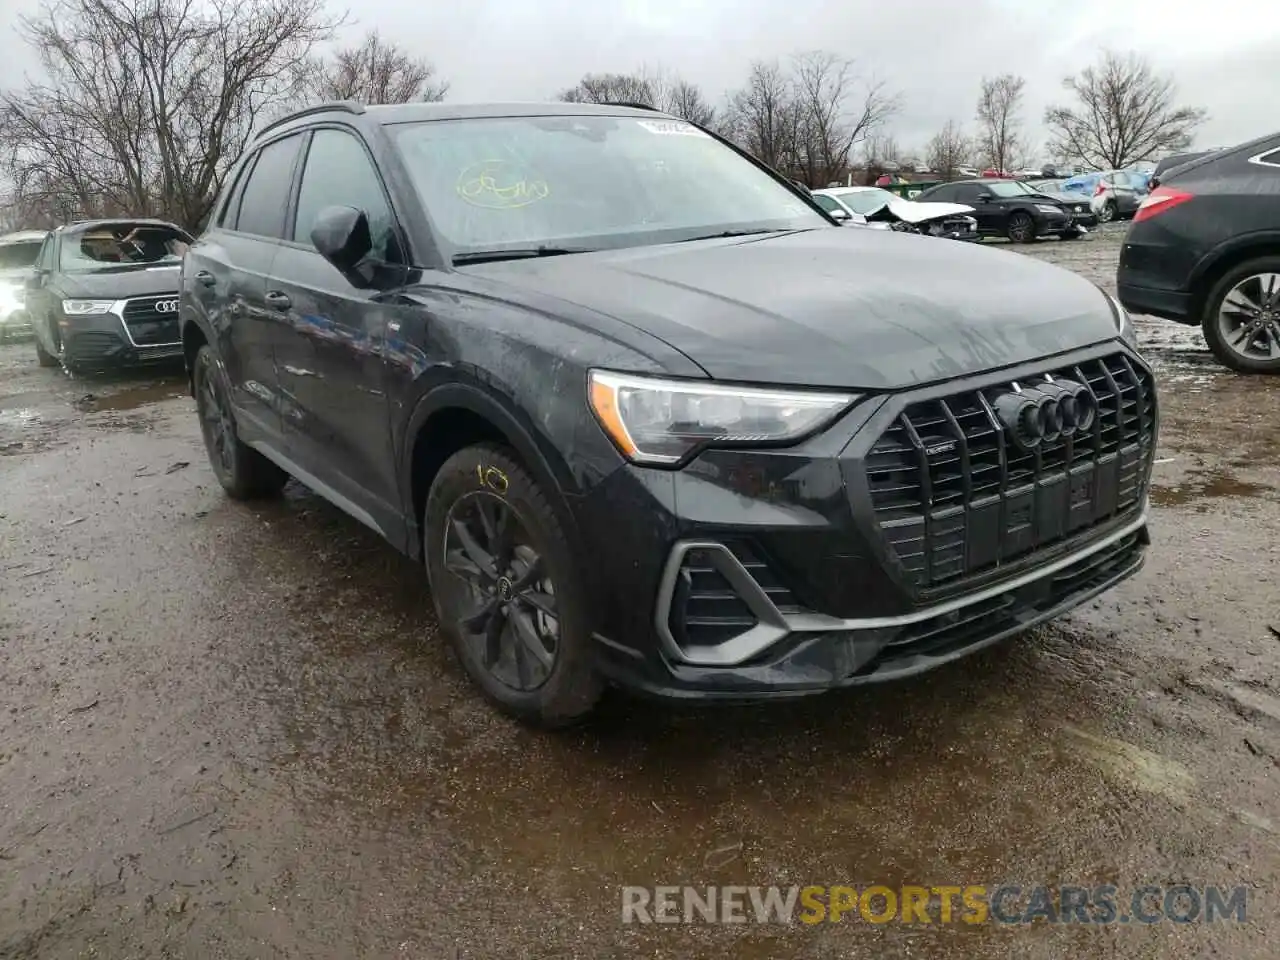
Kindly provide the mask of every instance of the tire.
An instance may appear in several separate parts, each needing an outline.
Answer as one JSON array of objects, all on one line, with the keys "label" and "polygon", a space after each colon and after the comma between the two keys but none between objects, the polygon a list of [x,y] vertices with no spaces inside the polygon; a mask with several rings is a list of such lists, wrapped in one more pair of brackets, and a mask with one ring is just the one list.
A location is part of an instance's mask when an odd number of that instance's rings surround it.
[{"label": "tire", "polygon": [[58,366],[59,362],[57,358],[46,351],[37,333],[34,338],[35,349],[39,366],[49,368]]},{"label": "tire", "polygon": [[193,387],[207,454],[216,477],[228,495],[237,500],[259,499],[277,495],[288,480],[288,474],[258,452],[239,440],[230,401],[226,375],[213,350],[207,345],[200,348],[193,364]]},{"label": "tire", "polygon": [[[592,665],[592,628],[584,581],[563,528],[543,489],[506,447],[486,444],[466,448],[449,457],[434,479],[425,505],[423,550],[438,621],[468,675],[493,705],[524,723],[545,728],[565,727],[586,717],[599,701],[604,684]],[[491,559],[502,555],[484,575],[472,549]],[[504,525],[508,539],[486,535]],[[459,535],[459,527],[473,532],[469,543]],[[480,619],[476,611],[500,611]],[[473,572],[456,572],[469,564]],[[531,563],[540,573],[529,572]]]},{"label": "tire", "polygon": [[1085,234],[1080,232],[1077,230],[1070,230],[1060,235],[1060,239],[1065,240],[1080,240]]},{"label": "tire", "polygon": [[1033,218],[1027,213],[1020,211],[1016,211],[1009,218],[1007,226],[1007,234],[1009,241],[1017,243],[1029,243],[1035,240],[1035,224]]},{"label": "tire", "polygon": [[1098,215],[1100,223],[1110,223],[1116,220],[1118,216],[1118,208],[1114,201],[1107,201]]},{"label": "tire", "polygon": [[[1266,338],[1280,350],[1280,256],[1265,256],[1246,261],[1229,270],[1214,285],[1206,298],[1201,324],[1206,341],[1217,359],[1231,369],[1245,373],[1280,374],[1280,358],[1269,359],[1259,355],[1256,347],[1249,353],[1243,352]],[[1225,318],[1222,312],[1228,298],[1233,292],[1237,295],[1231,302],[1236,304],[1250,299],[1263,308],[1255,313],[1229,310]],[[1233,344],[1230,333],[1243,331],[1245,323],[1261,324],[1255,327],[1257,339],[1249,338],[1244,346]]]}]

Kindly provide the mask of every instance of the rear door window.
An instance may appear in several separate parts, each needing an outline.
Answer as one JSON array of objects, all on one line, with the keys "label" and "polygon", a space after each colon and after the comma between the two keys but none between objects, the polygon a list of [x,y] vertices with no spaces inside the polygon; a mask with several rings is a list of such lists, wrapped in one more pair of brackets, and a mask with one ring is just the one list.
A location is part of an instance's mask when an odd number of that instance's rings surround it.
[{"label": "rear door window", "polygon": [[286,210],[291,193],[294,172],[302,140],[301,135],[292,135],[267,145],[261,149],[243,191],[235,228],[239,232],[274,239],[284,239]]}]

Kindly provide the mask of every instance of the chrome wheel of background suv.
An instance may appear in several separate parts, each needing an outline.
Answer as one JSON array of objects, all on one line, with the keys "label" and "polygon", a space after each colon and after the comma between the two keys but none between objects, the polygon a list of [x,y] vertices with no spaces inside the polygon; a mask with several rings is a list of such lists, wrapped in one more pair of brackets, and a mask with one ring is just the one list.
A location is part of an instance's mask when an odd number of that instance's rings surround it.
[{"label": "chrome wheel of background suv", "polygon": [[1218,359],[1228,366],[1242,372],[1280,372],[1280,258],[1266,257],[1247,262],[1230,271],[1218,282],[1208,299],[1203,326],[1206,340]]}]

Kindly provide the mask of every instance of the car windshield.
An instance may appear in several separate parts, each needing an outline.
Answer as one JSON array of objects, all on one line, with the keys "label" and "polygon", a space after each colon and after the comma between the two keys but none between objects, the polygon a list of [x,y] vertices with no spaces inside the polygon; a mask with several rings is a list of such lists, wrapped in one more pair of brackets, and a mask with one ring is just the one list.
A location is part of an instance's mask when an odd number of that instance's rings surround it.
[{"label": "car windshield", "polygon": [[41,240],[0,243],[0,270],[8,270],[26,268],[33,266],[39,254],[42,244]]},{"label": "car windshield", "polygon": [[1030,186],[1034,189],[1043,192],[1062,192],[1062,181],[1052,180],[1043,180],[1030,183]]},{"label": "car windshield", "polygon": [[656,117],[563,115],[531,117],[432,121],[398,125],[394,134],[411,178],[440,235],[454,248],[453,256],[495,250],[582,249],[635,246],[717,235],[830,227],[830,223],[785,186],[724,145],[689,123]]},{"label": "car windshield", "polygon": [[1009,198],[1035,193],[1034,189],[1019,181],[997,181],[987,184],[987,189],[994,197]]},{"label": "car windshield", "polygon": [[162,224],[124,223],[90,226],[65,234],[61,247],[60,269],[70,272],[88,272],[130,266],[178,263],[192,239],[178,228]]},{"label": "car windshield", "polygon": [[881,189],[873,188],[867,190],[843,192],[837,195],[842,202],[856,212],[865,216],[879,210],[893,200],[899,199],[895,194]]}]

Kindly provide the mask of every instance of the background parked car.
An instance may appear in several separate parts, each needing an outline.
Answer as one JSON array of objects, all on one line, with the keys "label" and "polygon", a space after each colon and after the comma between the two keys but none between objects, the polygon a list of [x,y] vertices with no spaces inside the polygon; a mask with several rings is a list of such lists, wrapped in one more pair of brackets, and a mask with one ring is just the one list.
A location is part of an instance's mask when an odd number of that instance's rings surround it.
[{"label": "background parked car", "polygon": [[1105,223],[1118,219],[1133,216],[1141,202],[1143,195],[1138,186],[1145,187],[1145,180],[1140,181],[1134,178],[1126,171],[1103,171],[1072,177],[1062,181],[1061,188],[1068,192],[1079,192],[1096,199],[1094,206],[1100,220]]},{"label": "background parked car", "polygon": [[25,298],[32,323],[37,357],[42,367],[60,364],[69,371],[94,370],[129,364],[178,359],[182,356],[177,319],[177,296],[181,258],[192,238],[177,226],[160,220],[131,219],[88,221],[58,228],[45,238]]},{"label": "background parked car", "polygon": [[1156,165],[1149,180],[1149,187],[1153,189],[1158,186],[1162,175],[1175,167],[1197,160],[1209,155],[1210,151],[1192,152],[1173,154],[1161,159]]},{"label": "background parked car", "polygon": [[1081,230],[1074,222],[1071,213],[1057,201],[1036,191],[1020,181],[980,179],[942,184],[925,191],[916,199],[922,202],[953,202],[973,206],[980,236],[1004,236],[1015,242],[1030,242],[1040,237],[1055,236],[1071,239],[1081,235]]},{"label": "background parked car", "polygon": [[1274,134],[1173,167],[1142,204],[1125,239],[1117,273],[1119,297],[1127,309],[1202,327],[1208,346],[1225,365],[1243,372],[1280,373],[1280,134]]},{"label": "background parked car", "polygon": [[30,323],[25,307],[26,284],[30,277],[47,231],[16,232],[0,237],[0,341],[5,341],[14,336],[30,332]]},{"label": "background parked car", "polygon": [[1070,211],[1075,223],[1086,228],[1096,226],[1098,222],[1098,208],[1101,204],[1095,206],[1092,199],[1082,194],[1065,191],[1062,186],[1063,180],[1049,179],[1028,181],[1028,186],[1060,203]]}]

